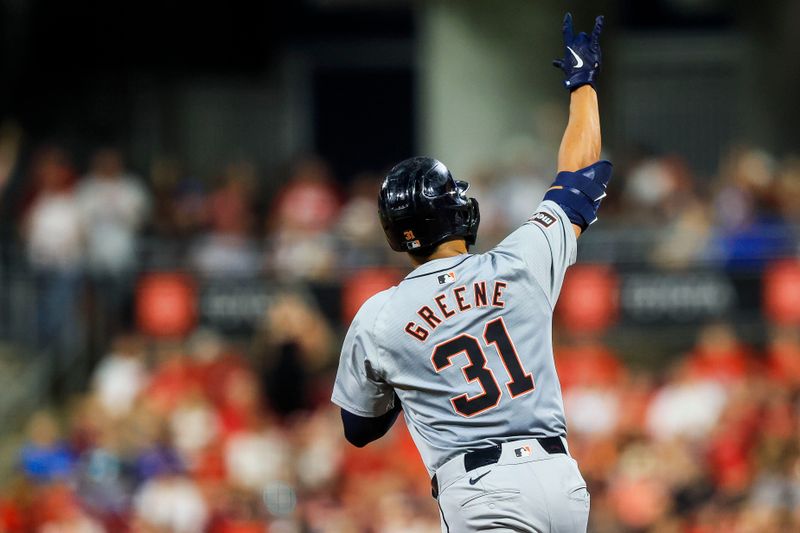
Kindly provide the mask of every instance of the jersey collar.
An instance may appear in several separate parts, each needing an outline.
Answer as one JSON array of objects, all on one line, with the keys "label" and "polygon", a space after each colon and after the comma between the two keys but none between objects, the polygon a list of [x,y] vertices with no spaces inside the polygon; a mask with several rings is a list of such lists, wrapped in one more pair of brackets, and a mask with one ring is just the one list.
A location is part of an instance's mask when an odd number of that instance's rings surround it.
[{"label": "jersey collar", "polygon": [[455,267],[474,256],[468,253],[449,257],[430,260],[411,271],[404,279],[412,279],[420,277],[445,272]]}]

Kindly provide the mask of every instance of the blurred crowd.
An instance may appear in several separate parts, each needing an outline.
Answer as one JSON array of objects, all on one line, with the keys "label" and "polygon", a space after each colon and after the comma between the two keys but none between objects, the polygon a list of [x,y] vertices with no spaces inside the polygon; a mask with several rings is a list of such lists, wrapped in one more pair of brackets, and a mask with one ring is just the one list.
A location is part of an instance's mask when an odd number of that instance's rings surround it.
[{"label": "blurred crowd", "polygon": [[[278,337],[268,330],[283,327],[278,317],[267,318],[262,335],[248,347],[237,347],[210,331],[199,331],[183,342],[155,341],[134,335],[119,336],[94,373],[90,389],[59,412],[40,411],[29,420],[25,441],[18,449],[18,476],[4,487],[0,501],[0,532],[169,532],[180,533],[349,532],[416,533],[439,531],[438,513],[425,470],[401,420],[388,436],[360,450],[344,442],[337,410],[328,402],[336,351],[319,349],[330,342],[330,332],[314,308],[289,295],[281,305],[306,314],[307,323],[317,326]],[[581,466],[592,496],[591,532],[635,532],[678,533],[775,533],[800,530],[800,329],[776,326],[764,347],[746,346],[728,323],[711,323],[702,328],[692,351],[675,357],[666,371],[631,369],[599,338],[560,332],[555,351],[569,423],[569,447]]]},{"label": "blurred crowd", "polygon": [[[601,260],[618,262],[634,256],[638,261],[659,267],[678,268],[699,264],[710,264],[732,269],[759,269],[773,258],[799,254],[797,225],[800,221],[800,158],[793,156],[778,158],[763,150],[749,146],[735,146],[725,153],[715,174],[706,176],[695,173],[684,159],[674,154],[654,154],[644,149],[632,149],[608,156],[614,163],[614,177],[600,213],[602,230],[618,231],[607,240],[612,243],[629,242],[641,250],[637,254],[603,255]],[[533,201],[542,197],[552,180],[554,171],[548,158],[533,159],[517,157],[498,167],[490,168],[471,176],[482,210],[481,242],[491,247],[529,215]],[[593,227],[589,235],[593,236],[599,231]],[[536,153],[531,145],[526,153]]]},{"label": "blurred crowd", "polygon": [[715,175],[706,177],[694,175],[686,161],[675,155],[655,157],[639,155],[622,161],[624,179],[615,211],[622,223],[640,226],[660,226],[664,229],[655,240],[649,259],[653,264],[674,267],[685,267],[697,262],[719,264],[729,268],[761,268],[765,263],[778,257],[799,254],[797,227],[800,219],[800,157],[790,156],[780,159],[764,150],[746,146],[735,146],[725,154]]},{"label": "blurred crowd", "polygon": [[184,341],[156,341],[136,334],[120,335],[94,372],[89,390],[58,411],[40,411],[29,420],[25,441],[18,449],[18,477],[4,486],[0,500],[0,532],[82,532],[247,533],[321,531],[364,531],[379,524],[382,531],[431,531],[439,527],[428,479],[411,440],[402,428],[368,450],[358,450],[344,443],[338,413],[329,402],[336,355],[331,328],[316,308],[297,295],[286,293],[265,318],[261,331],[243,348],[208,330],[199,330]]},{"label": "blurred crowd", "polygon": [[[125,279],[148,259],[177,268],[188,267],[204,276],[240,277],[267,274],[283,279],[330,279],[342,267],[385,263],[391,256],[377,246],[382,243],[382,234],[374,213],[380,176],[369,174],[356,176],[345,186],[336,181],[325,161],[312,157],[300,159],[292,167],[288,177],[265,179],[249,161],[230,162],[217,176],[201,181],[185,174],[179,162],[169,158],[155,159],[146,180],[127,170],[121,152],[114,148],[102,148],[91,156],[86,174],[80,177],[69,153],[60,147],[47,146],[33,154],[15,205],[20,236],[32,268],[72,278],[80,270],[94,277]],[[347,252],[359,247],[358,258]]]},{"label": "blurred crowd", "polygon": [[557,364],[563,385],[571,452],[578,460],[592,494],[592,532],[710,533],[783,532],[800,530],[800,330],[796,327],[775,327],[761,350],[743,343],[730,324],[712,323],[701,328],[693,350],[673,359],[665,371],[635,371],[620,364],[614,353],[600,342],[585,339],[557,347]]},{"label": "blurred crowd", "polygon": [[[299,158],[285,169],[266,174],[248,161],[233,161],[214,176],[190,176],[176,158],[154,158],[143,179],[129,170],[119,149],[102,147],[89,158],[86,173],[80,178],[70,153],[56,145],[39,148],[19,172],[22,176],[13,194],[19,238],[33,268],[52,277],[66,295],[78,273],[85,272],[124,293],[127,278],[145,263],[190,268],[201,275],[229,277],[267,275],[282,280],[334,280],[343,269],[399,262],[398,256],[387,251],[375,213],[375,201],[384,168],[354,176],[335,176],[324,160],[314,157]],[[680,156],[629,149],[614,158],[616,175],[602,210],[603,230],[653,231],[642,257],[655,265],[677,267],[705,261],[732,267],[759,267],[772,258],[799,253],[797,227],[800,223],[800,156],[778,158],[756,147],[737,146],[725,153],[714,176],[697,176]],[[553,179],[553,163],[531,140],[518,155],[458,177],[469,180],[483,214],[479,248],[487,250],[528,217]]]},{"label": "blurred crowd", "polygon": [[[41,146],[24,162],[3,162],[10,135],[0,132],[0,187],[12,184],[2,176],[16,168],[14,186],[5,187],[14,215],[14,240],[24,249],[25,268],[29,269],[37,284],[37,335],[41,346],[75,346],[82,306],[93,309],[94,344],[103,347],[115,330],[129,322],[137,273],[153,269],[185,269],[205,279],[252,279],[263,276],[281,283],[303,281],[321,283],[338,282],[354,271],[373,266],[408,267],[404,258],[387,247],[376,216],[376,199],[383,169],[351,177],[335,176],[324,159],[303,157],[267,176],[249,161],[233,161],[213,176],[196,177],[187,173],[179,160],[163,157],[153,159],[144,178],[129,169],[120,150],[106,146],[91,154],[82,177],[69,151],[57,146]],[[583,240],[582,257],[616,264],[631,259],[665,269],[710,264],[721,268],[759,270],[774,258],[800,255],[800,157],[777,158],[760,149],[742,146],[729,149],[714,176],[695,176],[686,161],[677,156],[629,150],[614,158],[616,175],[601,214],[603,223]],[[481,204],[482,220],[478,249],[489,249],[529,216],[553,178],[552,160],[531,141],[522,143],[511,157],[465,176]]]}]

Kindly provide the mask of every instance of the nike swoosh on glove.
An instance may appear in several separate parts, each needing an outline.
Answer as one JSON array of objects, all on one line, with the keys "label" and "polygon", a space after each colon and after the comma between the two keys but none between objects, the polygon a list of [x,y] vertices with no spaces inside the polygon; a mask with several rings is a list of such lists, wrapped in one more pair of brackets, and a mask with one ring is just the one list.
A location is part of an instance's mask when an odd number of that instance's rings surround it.
[{"label": "nike swoosh on glove", "polygon": [[588,36],[584,31],[574,36],[572,15],[568,12],[565,16],[562,25],[562,29],[564,45],[564,58],[553,60],[553,65],[562,70],[565,75],[564,86],[571,91],[581,86],[589,84],[594,88],[601,66],[602,57],[599,38],[603,28],[604,16],[597,16],[592,33]]}]

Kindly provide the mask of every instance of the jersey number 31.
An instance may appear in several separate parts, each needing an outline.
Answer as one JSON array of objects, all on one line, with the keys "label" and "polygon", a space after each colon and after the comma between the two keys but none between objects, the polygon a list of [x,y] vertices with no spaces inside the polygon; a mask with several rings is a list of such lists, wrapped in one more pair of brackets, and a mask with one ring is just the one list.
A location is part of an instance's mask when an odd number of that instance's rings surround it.
[{"label": "jersey number 31", "polygon": [[[468,334],[464,333],[435,346],[431,358],[435,371],[440,372],[451,366],[453,357],[464,353],[470,363],[460,368],[467,382],[478,382],[483,390],[482,393],[470,397],[465,393],[450,399],[455,411],[462,416],[471,417],[492,409],[499,404],[502,394],[501,389],[491,369],[486,366],[487,362],[486,356],[477,338]],[[513,399],[534,390],[534,383],[532,375],[524,370],[514,345],[509,335],[502,316],[487,323],[484,329],[483,338],[487,346],[494,345],[510,379],[505,385]]]}]

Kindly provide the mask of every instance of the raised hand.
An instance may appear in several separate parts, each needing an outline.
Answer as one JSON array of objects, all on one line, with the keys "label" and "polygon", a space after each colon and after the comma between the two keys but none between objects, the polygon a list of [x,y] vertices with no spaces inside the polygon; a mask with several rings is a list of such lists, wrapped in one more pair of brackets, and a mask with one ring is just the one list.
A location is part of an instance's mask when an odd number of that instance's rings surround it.
[{"label": "raised hand", "polygon": [[603,28],[604,16],[597,16],[591,36],[582,31],[574,36],[572,15],[568,12],[565,16],[562,25],[562,29],[564,45],[564,58],[553,60],[553,65],[562,70],[565,75],[564,85],[570,91],[587,84],[594,86],[601,67],[602,54],[599,42],[599,38]]}]

